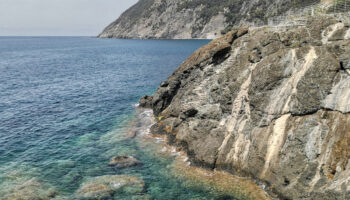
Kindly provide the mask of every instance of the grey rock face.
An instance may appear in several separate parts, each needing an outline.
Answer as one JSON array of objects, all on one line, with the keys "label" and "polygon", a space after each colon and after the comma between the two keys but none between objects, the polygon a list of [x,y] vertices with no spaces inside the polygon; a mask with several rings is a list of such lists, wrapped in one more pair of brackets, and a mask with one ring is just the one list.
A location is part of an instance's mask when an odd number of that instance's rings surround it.
[{"label": "grey rock face", "polygon": [[308,25],[281,32],[267,28],[249,30],[245,28],[233,31],[201,48],[191,56],[159,87],[152,100],[152,107],[159,121],[152,128],[152,132],[168,134],[171,144],[183,146],[195,164],[205,167],[226,170],[239,175],[248,176],[265,183],[269,191],[285,199],[350,199],[350,73],[345,66],[349,57],[350,41],[343,32],[348,32],[350,28],[330,17],[309,18]]},{"label": "grey rock face", "polygon": [[287,11],[291,9],[298,10],[313,3],[319,2],[319,0],[228,0],[212,1],[194,0],[138,0],[140,1],[122,14],[118,19],[103,30],[99,37],[104,38],[132,38],[136,39],[159,38],[184,39],[198,38],[213,39],[221,36],[221,31],[228,30],[235,25],[262,25],[267,24],[268,18],[279,16]]},{"label": "grey rock face", "polygon": [[152,107],[152,103],[153,97],[151,96],[144,96],[140,99],[139,104],[139,106],[145,108],[150,108]]}]

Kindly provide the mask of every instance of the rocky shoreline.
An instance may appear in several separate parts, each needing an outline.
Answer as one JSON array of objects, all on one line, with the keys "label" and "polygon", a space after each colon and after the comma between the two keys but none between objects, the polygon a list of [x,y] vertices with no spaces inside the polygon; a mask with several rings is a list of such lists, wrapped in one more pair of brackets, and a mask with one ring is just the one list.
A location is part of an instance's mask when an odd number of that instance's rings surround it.
[{"label": "rocky shoreline", "polygon": [[350,29],[350,25],[328,16],[319,16],[315,18],[310,18],[305,27],[293,27],[285,31],[271,30],[267,28],[254,29],[242,28],[233,31],[201,48],[189,57],[166,81],[162,83],[153,97],[148,97],[141,100],[142,105],[152,108],[158,122],[151,128],[152,133],[167,135],[170,144],[183,148],[196,166],[227,171],[233,174],[248,177],[266,184],[268,191],[282,199],[350,199],[350,144]]},{"label": "rocky shoreline", "polygon": [[208,188],[212,191],[222,194],[221,198],[226,199],[252,199],[269,200],[274,198],[265,191],[265,186],[249,178],[238,177],[226,172],[219,170],[204,169],[193,164],[188,155],[181,146],[174,145],[169,141],[169,137],[165,135],[152,132],[151,128],[155,124],[156,120],[152,110],[148,108],[141,107],[143,101],[141,99],[139,105],[136,109],[138,118],[136,120],[138,125],[133,128],[137,135],[133,139],[138,142],[138,145],[142,148],[146,148],[152,145],[153,149],[152,154],[157,157],[166,158],[171,157],[173,160],[171,164],[167,167],[167,174],[177,179],[181,179],[187,183],[191,187],[195,187]]}]

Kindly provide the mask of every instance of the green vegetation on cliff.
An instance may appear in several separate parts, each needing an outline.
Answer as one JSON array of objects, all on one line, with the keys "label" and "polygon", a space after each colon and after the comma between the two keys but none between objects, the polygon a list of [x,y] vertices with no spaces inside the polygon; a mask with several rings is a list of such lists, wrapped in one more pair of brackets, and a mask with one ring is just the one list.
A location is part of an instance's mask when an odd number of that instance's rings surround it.
[{"label": "green vegetation on cliff", "polygon": [[151,14],[150,9],[154,3],[154,0],[139,0],[136,4],[131,7],[126,11],[122,14],[122,16],[115,21],[114,24],[123,23],[127,22],[126,21],[122,19],[128,19],[133,22],[131,24],[135,23],[136,22],[141,18],[147,17]]},{"label": "green vegetation on cliff", "polygon": [[232,28],[237,25],[247,24],[255,26],[265,25],[272,18],[278,17],[287,13],[297,13],[306,6],[313,5],[320,2],[320,0],[156,0],[139,0],[136,4],[123,13],[120,18],[108,26],[100,35],[100,37],[133,38],[190,38],[214,38],[220,35],[221,29],[224,34]]},{"label": "green vegetation on cliff", "polygon": [[[270,5],[279,1],[267,0],[260,1],[252,0],[248,1],[242,0],[184,0],[178,3],[178,7],[177,10],[180,11],[186,9],[194,9],[198,7],[202,6],[202,10],[200,11],[200,15],[204,22],[208,22],[212,17],[224,11],[225,7],[228,10],[224,12],[226,19],[227,23],[232,24],[238,21],[243,17],[248,17],[241,14],[240,13],[241,8],[246,4],[250,4],[250,8],[247,13],[250,19],[258,18],[265,21],[265,19],[268,14],[267,10]],[[275,15],[279,15],[288,10],[292,8],[301,8],[316,3],[320,2],[320,0],[285,0],[275,8]]]}]

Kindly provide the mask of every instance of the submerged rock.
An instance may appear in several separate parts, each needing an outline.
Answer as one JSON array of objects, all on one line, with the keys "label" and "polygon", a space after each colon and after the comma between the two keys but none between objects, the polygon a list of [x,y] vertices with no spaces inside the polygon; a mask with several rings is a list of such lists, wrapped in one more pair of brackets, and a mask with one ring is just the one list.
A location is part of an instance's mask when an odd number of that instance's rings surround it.
[{"label": "submerged rock", "polygon": [[309,19],[306,27],[293,27],[283,30],[264,28],[234,30],[196,51],[169,77],[165,84],[159,87],[152,100],[153,110],[158,120],[151,130],[158,134],[168,134],[170,142],[184,147],[191,159],[191,163],[213,169],[220,169],[244,176],[249,176],[266,184],[269,191],[284,199],[350,199],[350,74],[347,68],[350,49],[350,27],[332,17],[325,16]]},{"label": "submerged rock", "polygon": [[113,166],[117,168],[124,168],[131,167],[143,164],[138,160],[132,156],[114,156],[109,163],[109,166]]},{"label": "submerged rock", "polygon": [[0,199],[3,200],[45,200],[54,199],[57,193],[52,189],[43,187],[42,185],[37,179],[33,178],[23,183],[10,188],[1,193],[0,194]]},{"label": "submerged rock", "polygon": [[131,197],[131,200],[151,200],[152,199],[151,195],[145,194],[141,195],[135,195]]},{"label": "submerged rock", "polygon": [[107,175],[105,176],[95,177],[84,183],[76,193],[76,197],[79,199],[86,199],[90,200],[101,199],[105,199],[116,198],[120,194],[127,194],[129,195],[142,193],[145,185],[142,179],[135,177],[131,176],[119,175]]},{"label": "submerged rock", "polygon": [[70,160],[59,160],[56,162],[58,167],[61,168],[74,168],[76,167],[76,163],[74,161]]},{"label": "submerged rock", "polygon": [[90,183],[86,183],[77,191],[78,197],[85,199],[107,199],[111,198],[113,194],[113,190],[106,185],[102,184]]}]

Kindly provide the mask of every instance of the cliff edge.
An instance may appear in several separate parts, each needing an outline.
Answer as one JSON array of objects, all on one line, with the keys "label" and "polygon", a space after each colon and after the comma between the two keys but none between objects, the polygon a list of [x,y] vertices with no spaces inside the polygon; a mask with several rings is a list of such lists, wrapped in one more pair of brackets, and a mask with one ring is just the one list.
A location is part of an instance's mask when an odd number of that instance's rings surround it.
[{"label": "cliff edge", "polygon": [[194,38],[211,39],[217,38],[229,30],[234,26],[243,24],[253,26],[267,24],[269,19],[285,14],[288,11],[293,10],[292,14],[312,4],[319,3],[321,0],[139,0],[136,4],[123,13],[116,21],[107,26],[99,36],[102,38],[122,38],[145,39],[155,38],[172,39],[190,39]]},{"label": "cliff edge", "polygon": [[326,16],[308,19],[307,26],[281,31],[265,28],[250,29],[242,28],[230,32],[196,51],[164,82],[160,86],[153,97],[146,97],[141,100],[142,104],[152,108],[158,121],[151,129],[154,134],[168,134],[170,144],[183,148],[188,154],[195,165],[213,169],[225,170],[238,175],[250,177],[266,185],[267,190],[283,199],[350,199],[350,29],[350,25]]}]

